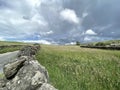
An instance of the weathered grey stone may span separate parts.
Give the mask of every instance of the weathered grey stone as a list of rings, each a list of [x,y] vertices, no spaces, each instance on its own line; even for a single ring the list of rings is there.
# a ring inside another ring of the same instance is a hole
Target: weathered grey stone
[[[49,83],[48,85],[49,81],[49,76],[47,71],[44,66],[43,66],[36,60],[35,59],[34,55],[38,50],[40,48],[39,45],[34,45],[36,46],[30,46],[23,48],[19,54],[21,56],[18,56],[17,61],[15,61],[11,63],[5,65],[4,68],[4,72],[6,79],[7,80],[3,80],[1,81],[0,79],[0,90],[58,90],[56,89],[52,86]]]
[[[1,90],[9,90],[5,87],[1,88],[0,89]]]
[[[30,56],[35,55],[38,50],[40,49],[40,45],[35,45],[33,46],[26,46],[19,51],[18,56],[18,57],[23,56]]]
[[[41,87],[36,90],[58,90],[56,89],[51,85],[47,83],[43,83]]]
[[[2,79],[0,79],[0,88],[5,87],[5,81]]]
[[[6,87],[10,89],[11,90],[36,90],[39,86],[40,88],[43,83],[48,83],[48,76],[49,78],[47,70],[46,71],[45,67],[41,66],[38,62],[39,61],[34,60],[30,60],[32,61],[29,61],[29,63],[25,65],[21,68],[13,79],[8,82],[7,81]]]
[[[0,79],[0,90],[8,90],[6,87],[6,81],[4,79]]]
[[[23,60],[16,61],[5,65],[3,69],[5,76],[7,79],[12,79],[18,71],[23,65],[23,63],[27,60],[25,59],[21,59]]]

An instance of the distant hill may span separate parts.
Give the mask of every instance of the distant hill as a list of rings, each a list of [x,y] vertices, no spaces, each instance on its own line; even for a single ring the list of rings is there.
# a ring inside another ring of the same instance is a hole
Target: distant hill
[[[120,40],[111,40],[109,41],[97,42],[84,44],[80,45],[81,47],[86,48],[93,48],[102,49],[115,50],[120,50]]]
[[[0,41],[0,54],[3,53],[10,52],[14,51],[19,50],[26,45],[30,45],[30,43],[17,42],[5,41]]]
[[[0,46],[13,45],[27,45],[28,43],[19,42],[11,41],[0,41]]]
[[[88,43],[82,45],[93,46],[120,46],[120,40],[108,40],[110,41],[104,41],[100,42]]]

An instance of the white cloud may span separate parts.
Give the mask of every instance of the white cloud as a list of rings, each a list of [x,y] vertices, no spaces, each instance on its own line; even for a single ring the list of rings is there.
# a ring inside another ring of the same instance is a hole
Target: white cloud
[[[85,36],[84,41],[90,41],[93,40],[89,37],[86,37]]]
[[[34,7],[35,6],[39,6],[41,4],[42,0],[27,0],[27,1],[30,5]]]
[[[43,36],[49,35],[55,33],[53,31],[50,31],[46,32],[40,32],[40,35],[45,35]]]
[[[66,45],[75,45],[77,43],[75,42],[71,42],[69,43],[64,44]]]
[[[31,21],[34,22],[36,22],[40,25],[47,26],[48,24],[44,19],[39,13],[37,13],[32,17]]]
[[[19,18],[10,18],[9,20],[11,24],[15,25],[19,25],[24,23],[27,22],[25,19]]]
[[[49,32],[46,33],[48,34],[53,34],[53,31],[49,31]]]
[[[2,37],[0,37],[0,41],[4,41],[6,40]]]
[[[115,32],[110,32],[113,34],[115,34]]]
[[[60,15],[64,20],[77,24],[79,23],[79,18],[76,14],[74,10],[69,9],[65,9],[61,11],[60,14]]]
[[[93,42],[105,40],[104,38],[102,38],[99,36],[85,36],[84,38],[84,42]],[[105,36],[106,39],[106,40],[110,40],[110,38],[106,37]],[[112,39],[112,38],[111,37],[111,39]]]
[[[84,18],[88,16],[88,13],[84,12],[82,15],[83,19]]]
[[[52,43],[46,40],[22,40],[22,42],[29,43],[36,43],[45,44],[49,45],[52,44]],[[21,42],[21,41],[20,40],[20,42]]]
[[[23,0],[17,1],[19,0],[13,0],[14,3],[13,3],[10,1],[4,1],[6,2],[11,6],[13,7],[11,8],[5,9],[7,8],[0,9],[0,36],[5,38],[6,39],[24,39],[30,36],[31,34],[31,38],[33,34],[34,36],[34,33],[41,32],[42,28],[43,29],[44,31],[48,24],[47,21],[45,21],[44,17],[40,15],[36,8],[37,7],[39,7],[36,4],[41,2],[41,0]],[[10,37],[14,37],[15,38],[10,38]],[[44,27],[45,27],[44,30],[43,27]]]
[[[87,35],[97,35],[97,33],[95,33],[92,29],[88,29],[85,33]]]

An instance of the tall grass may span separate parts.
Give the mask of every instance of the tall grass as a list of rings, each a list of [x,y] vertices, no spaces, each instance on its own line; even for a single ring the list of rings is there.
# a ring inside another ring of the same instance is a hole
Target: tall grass
[[[40,50],[36,56],[39,62],[46,67],[49,73],[50,77],[50,81],[54,86],[60,90],[120,90],[120,51],[113,51],[107,50],[109,51],[104,50],[88,49],[81,49],[80,47],[76,46],[50,46],[42,45],[42,49]]]

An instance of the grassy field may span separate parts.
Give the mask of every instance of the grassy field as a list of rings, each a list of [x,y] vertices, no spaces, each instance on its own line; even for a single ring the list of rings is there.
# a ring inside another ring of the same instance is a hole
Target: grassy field
[[[108,45],[115,44],[119,46],[120,46],[120,40],[109,40],[107,41],[96,42],[90,43],[85,43],[80,45],[83,46],[87,46],[85,45],[92,46],[104,46]]]
[[[78,46],[51,46],[43,45],[40,47],[42,47],[41,49],[36,56],[39,62],[46,67],[49,73],[50,79],[51,84],[53,85],[60,90],[120,90],[120,51],[101,50],[93,49],[86,49],[81,48]]]
[[[0,55],[1,53],[12,52],[12,51],[20,50],[23,47],[23,45],[31,45],[27,43],[22,43],[22,42],[10,42],[10,41],[0,41]],[[18,46],[12,47],[12,45],[18,45]],[[1,48],[1,46],[7,46],[3,48]],[[7,47],[8,46],[8,47]]]
[[[7,41],[0,41],[0,46],[13,45],[27,45],[28,43],[17,42]]]

